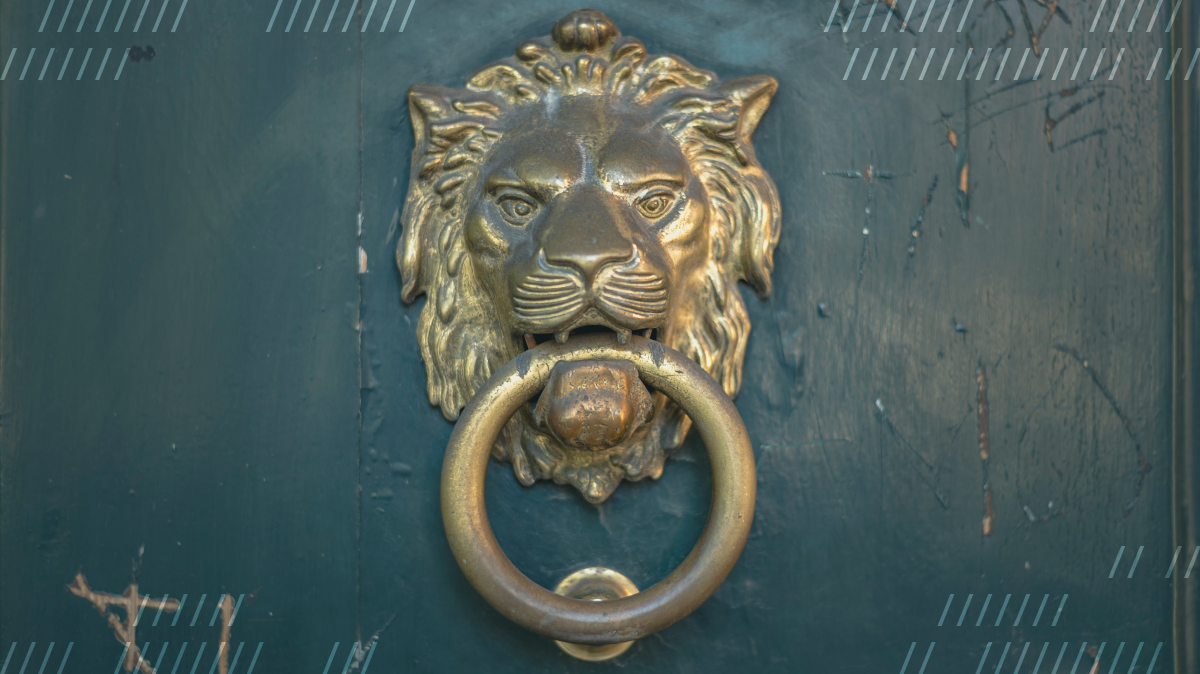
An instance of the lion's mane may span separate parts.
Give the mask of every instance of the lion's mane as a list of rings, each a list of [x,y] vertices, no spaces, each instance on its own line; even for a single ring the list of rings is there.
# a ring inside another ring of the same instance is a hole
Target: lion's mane
[[[716,75],[670,55],[650,56],[640,40],[621,36],[607,16],[589,20],[585,10],[557,23],[551,36],[527,41],[510,57],[479,70],[462,90],[424,84],[411,87],[408,98],[415,139],[409,191],[402,215],[403,237],[397,252],[405,303],[427,294],[416,332],[426,369],[428,398],[452,422],[491,373],[513,356],[510,336],[504,335],[471,264],[463,236],[464,222],[481,164],[518,112],[550,95],[609,95],[652,111],[661,126],[675,139],[706,189],[709,201],[707,227],[712,254],[703,271],[703,292],[691,295],[692,310],[679,313],[697,317],[687,325],[675,326],[663,341],[699,363],[732,397],[738,393],[750,322],[736,282],[746,281],[765,297],[771,290],[772,255],[779,236],[779,202],[775,186],[756,159],[750,136],[775,92],[775,81],[763,75],[720,82]],[[681,445],[691,422],[674,404],[660,398],[654,423],[634,439],[582,468],[562,461],[561,449],[520,414],[509,423],[494,447],[495,457],[512,462],[517,478],[526,486],[541,478],[575,485],[592,502],[605,499],[622,479],[659,478],[666,454]]]

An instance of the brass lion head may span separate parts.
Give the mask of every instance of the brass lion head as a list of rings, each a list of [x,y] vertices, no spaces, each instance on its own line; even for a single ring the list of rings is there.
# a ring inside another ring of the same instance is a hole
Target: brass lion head
[[[582,9],[557,22],[550,36],[526,41],[511,57],[482,68],[460,90],[420,83],[407,95],[415,139],[409,190],[402,217],[404,235],[397,253],[406,303],[427,295],[418,326],[418,340],[427,371],[429,399],[452,422],[493,371],[537,343],[585,331],[614,331],[623,342],[633,332],[658,340],[697,361],[732,397],[738,392],[750,322],[736,282],[745,280],[764,297],[770,292],[773,251],[779,236],[779,202],[775,185],[757,161],[750,139],[778,86],[773,77],[755,76],[724,81],[674,55],[649,56],[640,40],[622,36],[608,16]],[[665,457],[682,443],[691,421],[662,394],[649,395],[634,371],[614,363],[586,362],[560,366],[538,405],[528,405],[509,422],[493,450],[498,459],[509,461],[522,485],[544,478],[575,486],[590,502],[602,502],[622,480],[661,476]]]

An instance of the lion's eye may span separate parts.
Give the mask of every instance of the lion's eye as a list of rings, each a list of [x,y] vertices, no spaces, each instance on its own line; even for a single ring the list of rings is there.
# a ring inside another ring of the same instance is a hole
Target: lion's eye
[[[503,197],[499,200],[498,205],[505,218],[516,223],[523,223],[531,217],[536,212],[537,208],[536,204],[529,200],[521,197],[508,195]]]
[[[637,206],[642,215],[653,220],[665,214],[671,207],[675,200],[675,196],[667,192],[654,192],[644,197],[638,201]]]

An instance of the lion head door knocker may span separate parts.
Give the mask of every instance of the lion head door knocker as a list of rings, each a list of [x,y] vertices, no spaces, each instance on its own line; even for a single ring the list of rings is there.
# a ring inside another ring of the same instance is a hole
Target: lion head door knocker
[[[442,508],[452,550],[471,583],[503,614],[538,633],[576,644],[617,644],[663,629],[701,604],[720,584],[739,556],[749,530],[755,495],[754,462],[745,428],[730,400],[739,389],[750,322],[736,283],[744,280],[764,296],[769,293],[780,211],[776,188],[755,157],[751,137],[778,86],[770,76],[746,77],[725,81],[672,55],[650,56],[639,39],[622,36],[608,16],[582,9],[555,23],[550,36],[526,41],[513,56],[482,68],[460,90],[421,83],[408,91],[415,143],[398,258],[405,302],[427,295],[417,328],[430,399],[455,426],[442,476]],[[600,569],[563,582],[557,595],[537,586],[514,568],[494,542],[483,505],[483,479],[489,454],[511,463],[517,479],[527,486],[542,478],[574,486],[593,504],[605,500],[623,479],[658,478],[668,453],[679,447],[694,420],[713,460],[714,497],[706,532],[686,561],[669,578],[641,593],[617,573]],[[598,660],[611,648],[573,653]],[[607,599],[603,606],[578,599]]]

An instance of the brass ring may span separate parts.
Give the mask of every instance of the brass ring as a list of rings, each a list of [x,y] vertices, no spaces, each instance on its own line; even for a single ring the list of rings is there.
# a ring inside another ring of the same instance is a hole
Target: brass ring
[[[531,631],[553,639],[580,644],[607,644],[634,640],[666,628],[696,609],[717,589],[736,563],[750,531],[756,495],[755,463],[747,431],[730,398],[701,367],[677,351],[642,337],[633,337],[627,345],[619,345],[612,334],[585,334],[571,337],[565,346],[550,341],[527,351],[500,368],[476,393],[457,422],[446,451],[441,480],[442,513],[448,539],[459,567],[483,598],[503,615]],[[545,386],[555,362],[589,359],[633,361],[645,383],[674,400],[694,421],[707,448],[713,473],[713,494],[709,518],[696,546],[678,568],[657,584],[632,596],[597,603],[560,596],[532,582],[513,565],[497,543],[487,518],[484,496],[486,471],[493,444],[509,418]]]

